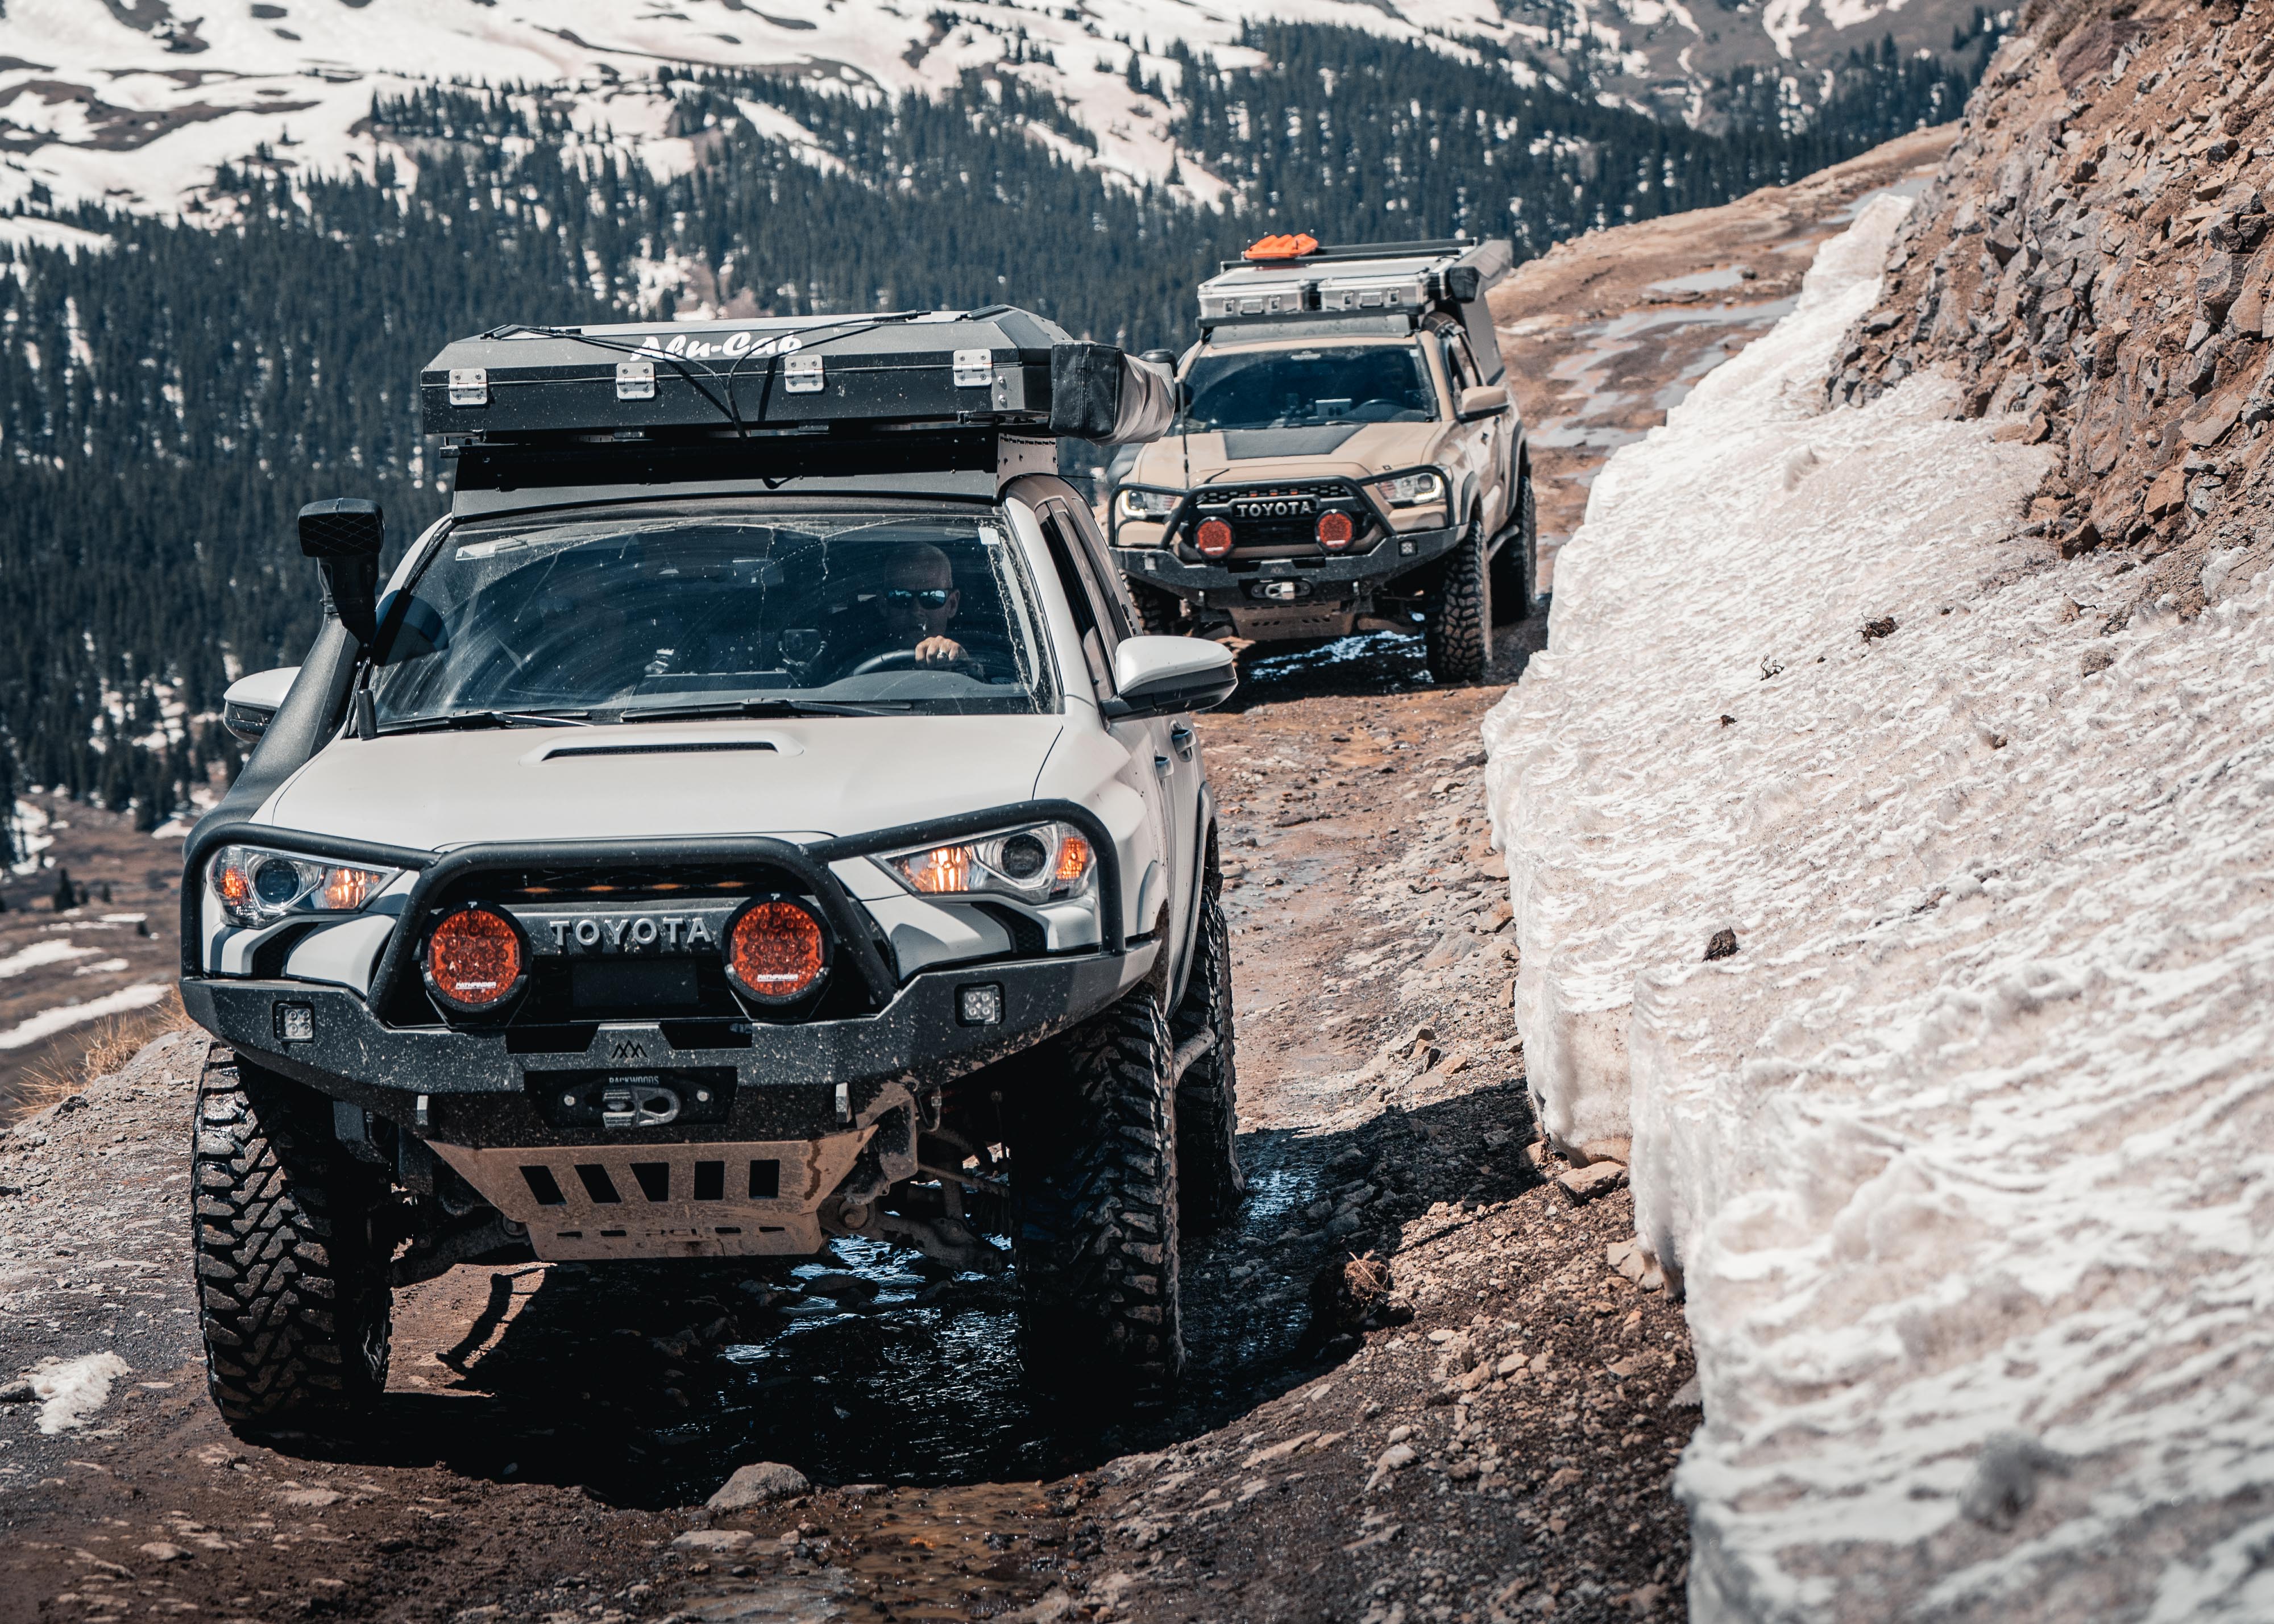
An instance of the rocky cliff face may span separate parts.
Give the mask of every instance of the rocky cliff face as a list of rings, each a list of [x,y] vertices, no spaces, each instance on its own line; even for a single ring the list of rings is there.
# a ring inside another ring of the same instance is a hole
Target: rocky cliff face
[[[2053,445],[2060,455],[2031,503],[2026,533],[2066,555],[2117,547],[2135,555],[2142,572],[2134,605],[2163,601],[2187,614],[2219,592],[2270,506],[2274,257],[2267,195],[2274,186],[2274,14],[2259,0],[2033,0],[2022,35],[2003,48],[1968,109],[1962,134],[1894,246],[1881,302],[1850,331],[1827,386],[1832,400],[1869,400],[1914,372],[1936,368],[1961,380],[1964,414],[1998,418],[2000,437]],[[2243,554],[2256,573],[2270,549]]]

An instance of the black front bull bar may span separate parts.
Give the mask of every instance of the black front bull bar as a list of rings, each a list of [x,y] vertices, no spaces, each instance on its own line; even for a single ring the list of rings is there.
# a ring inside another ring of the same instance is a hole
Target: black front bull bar
[[[1432,563],[1453,551],[1467,532],[1463,525],[1434,530],[1394,533],[1366,553],[1306,555],[1296,558],[1187,560],[1174,547],[1114,547],[1113,559],[1126,577],[1208,605],[1223,607],[1249,602],[1252,583],[1294,579],[1308,584],[1310,598],[1327,596],[1323,589],[1338,589],[1340,597],[1380,588]]]
[[[774,837],[703,837],[626,840],[479,844],[439,853],[236,821],[199,831],[186,852],[181,914],[184,990],[192,1013],[221,1016],[246,999],[265,1005],[282,996],[347,1006],[358,1016],[364,1039],[346,1045],[370,1063],[387,1051],[419,1079],[377,1079],[274,1054],[285,1044],[258,1046],[304,1079],[391,1114],[404,1089],[451,1093],[429,1045],[469,1038],[497,1043],[505,1027],[387,1027],[376,1017],[399,978],[412,971],[423,921],[436,895],[471,873],[528,867],[608,867],[747,862],[774,867],[789,875],[817,902],[870,995],[874,1013],[847,1020],[758,1025],[753,1034],[778,1033],[806,1062],[791,1069],[809,1073],[846,1052],[820,1029],[860,1026],[887,1012],[905,989],[871,937],[870,917],[829,870],[832,862],[1054,821],[1070,824],[1089,840],[1096,866],[1102,944],[1097,951],[1043,960],[958,965],[913,978],[912,983],[982,975],[1005,982],[1005,1021],[994,1034],[969,1033],[969,1043],[943,1047],[970,1052],[939,1056],[953,1073],[983,1063],[1008,1039],[1067,1024],[1048,1008],[1058,991],[1093,990],[1118,977],[1093,974],[1126,953],[1118,857],[1108,830],[1092,811],[1073,801],[1043,799],[801,845]],[[254,846],[336,862],[417,870],[418,876],[365,996],[320,983],[209,977],[203,965],[205,870],[215,852],[228,845]],[[876,1057],[874,1069],[912,1076],[928,1070],[914,1054]],[[469,1092],[494,1093],[505,1079],[468,1079]]]

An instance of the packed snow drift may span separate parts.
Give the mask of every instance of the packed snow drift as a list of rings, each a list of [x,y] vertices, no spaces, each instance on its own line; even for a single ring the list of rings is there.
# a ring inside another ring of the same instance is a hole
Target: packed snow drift
[[[1685,1280],[1707,1411],[1676,1480],[1693,1513],[1692,1608],[1699,1620],[2202,1620],[2274,1615],[2274,575],[2242,556],[2214,560],[2204,613],[2115,613],[2132,562],[2098,555],[2063,560],[2018,531],[2048,455],[1954,417],[1950,386],[1920,375],[1866,408],[1819,410],[1826,372],[1850,323],[1871,306],[1901,201],[1886,198],[1820,253],[1797,309],[1608,464],[1557,568],[1551,645],[1486,722],[1493,819],[1510,866],[1528,1071],[1548,1131],[1568,1147],[1630,1136],[1642,1239]]]

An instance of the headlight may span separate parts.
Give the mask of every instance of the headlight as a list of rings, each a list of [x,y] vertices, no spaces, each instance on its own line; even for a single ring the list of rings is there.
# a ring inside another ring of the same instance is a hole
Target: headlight
[[[1124,486],[1118,492],[1116,500],[1117,512],[1121,519],[1150,522],[1164,522],[1183,499],[1181,492]]]
[[[1442,503],[1445,496],[1445,485],[1442,476],[1433,471],[1422,471],[1374,482],[1374,487],[1393,508]]]
[[[222,847],[209,862],[207,883],[230,922],[241,927],[262,928],[295,914],[337,914],[358,911],[400,874],[398,869],[373,869],[344,866],[263,848],[234,846]]]
[[[1053,822],[970,841],[928,847],[886,855],[883,860],[897,878],[920,895],[998,894],[1035,904],[1089,894],[1095,887],[1096,861],[1088,838],[1067,825]]]

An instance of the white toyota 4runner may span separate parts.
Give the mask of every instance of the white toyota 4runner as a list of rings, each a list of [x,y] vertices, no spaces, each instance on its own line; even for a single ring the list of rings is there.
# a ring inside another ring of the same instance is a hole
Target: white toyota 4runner
[[[323,568],[327,619],[304,665],[232,687],[229,723],[258,744],[234,788],[188,842],[183,996],[215,1042],[201,1086],[195,1142],[196,1251],[212,1395],[236,1425],[349,1425],[385,1385],[391,1289],[472,1259],[636,1259],[809,1254],[847,1235],[915,1246],[963,1270],[1016,1266],[1035,1369],[1143,1393],[1179,1368],[1178,1236],[1222,1222],[1239,1203],[1232,1014],[1215,814],[1189,716],[1232,691],[1231,657],[1214,643],[1134,634],[1126,594],[1085,503],[1056,476],[1055,434],[1119,443],[1159,433],[1173,405],[1156,376],[1020,310],[818,320],[501,331],[448,347],[421,379],[427,424],[456,462],[451,511],[408,548],[380,593],[379,510],[345,499],[304,511],[300,540]]]

